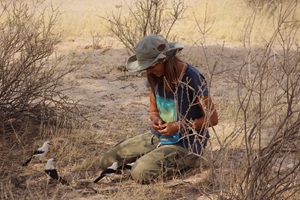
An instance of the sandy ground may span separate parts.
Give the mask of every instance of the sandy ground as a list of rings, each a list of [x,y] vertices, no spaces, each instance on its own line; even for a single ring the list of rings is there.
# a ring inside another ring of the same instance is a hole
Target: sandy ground
[[[125,64],[126,60],[129,55],[127,51],[116,41],[114,47],[106,47],[103,43],[103,48],[95,50],[91,48],[89,42],[81,40],[77,41],[75,40],[68,44],[60,44],[64,49],[66,45],[72,49],[71,45],[77,50],[73,52],[65,49],[61,50],[58,46],[58,51],[62,54],[70,56],[80,63],[80,69],[74,73],[70,74],[67,78],[65,87],[72,87],[67,91],[67,95],[74,101],[76,101],[80,104],[86,106],[89,110],[86,116],[90,121],[93,127],[97,130],[101,129],[120,130],[129,131],[129,127],[119,127],[117,121],[121,119],[123,125],[125,120],[136,124],[132,126],[138,128],[143,124],[148,121],[148,91],[145,86],[145,77],[141,74],[131,74],[125,71]],[[112,38],[107,38],[108,40],[116,40]],[[125,133],[122,137],[128,134]]]

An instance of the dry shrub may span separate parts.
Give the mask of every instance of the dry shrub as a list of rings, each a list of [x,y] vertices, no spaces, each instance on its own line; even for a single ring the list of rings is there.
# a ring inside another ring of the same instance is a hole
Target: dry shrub
[[[212,27],[205,21],[210,17],[205,15],[202,22],[197,21],[198,29],[202,39],[195,43],[202,49],[204,58],[199,63],[203,62],[211,84],[213,84],[213,78],[223,78],[224,75],[235,83],[236,94],[230,96],[230,101],[224,100],[226,108],[235,104],[234,115],[224,116],[226,121],[232,124],[232,129],[224,134],[213,131],[214,147],[206,151],[205,158],[208,162],[211,172],[211,177],[213,188],[212,193],[218,193],[221,199],[298,199],[300,195],[300,163],[299,156],[300,132],[300,106],[299,102],[300,94],[300,55],[299,41],[297,37],[299,33],[300,22],[297,16],[297,10],[299,6],[299,1],[287,1],[286,3],[278,2],[271,19],[273,23],[273,33],[269,38],[261,33],[263,44],[259,45],[253,44],[253,37],[259,37],[254,34],[254,27],[261,13],[254,10],[244,25],[243,34],[243,43],[244,49],[242,49],[243,60],[239,66],[227,69],[223,69],[219,61],[223,61],[223,53],[222,49],[216,56],[214,62],[208,50],[207,39]]]
[[[256,11],[258,10],[263,12],[267,12],[269,14],[273,14],[277,8],[278,9],[282,4],[287,4],[293,2],[293,0],[245,0],[246,4],[253,10]]]
[[[168,0],[154,0],[150,1],[136,0],[131,4],[126,4],[128,11],[123,11],[121,6],[117,11],[112,13],[108,13],[106,17],[100,17],[106,20],[110,23],[109,29],[125,46],[133,52],[135,46],[140,39],[148,35],[153,34],[161,34],[168,38],[172,29],[174,25],[182,16],[186,7],[183,0],[176,0],[171,2],[171,5]]]
[[[237,100],[239,107],[235,117],[235,129],[230,133],[228,137],[236,138],[236,135],[242,135],[244,141],[239,146],[239,148],[232,148],[234,140],[221,144],[220,147],[229,146],[226,148],[220,148],[217,158],[212,160],[216,161],[222,157],[227,158],[222,165],[223,168],[212,164],[216,169],[215,174],[218,186],[220,184],[220,196],[231,199],[294,199],[299,197],[300,183],[299,178],[300,174],[299,145],[300,137],[299,133],[300,125],[300,107],[299,103],[300,93],[300,73],[299,69],[300,63],[300,58],[299,45],[295,37],[299,32],[300,23],[295,16],[295,11],[300,2],[294,0],[292,3],[280,4],[276,18],[274,18],[275,24],[273,36],[265,39],[264,47],[259,48],[252,45],[251,40],[252,26],[255,22],[256,14],[252,15],[245,27],[244,34],[244,61],[237,72],[231,74],[232,80],[236,83],[237,89]]]
[[[63,70],[58,67],[63,58],[52,57],[54,46],[60,41],[60,35],[53,31],[59,16],[59,10],[52,8],[46,8],[42,6],[43,1],[34,1],[30,4],[15,0],[7,1],[1,2],[0,18],[1,22],[0,27],[0,75],[0,110],[2,133],[8,131],[10,128],[18,126],[24,122],[33,121],[37,122],[46,121],[55,121],[58,112],[69,109],[66,97],[59,88],[62,78],[75,69],[66,66]]]

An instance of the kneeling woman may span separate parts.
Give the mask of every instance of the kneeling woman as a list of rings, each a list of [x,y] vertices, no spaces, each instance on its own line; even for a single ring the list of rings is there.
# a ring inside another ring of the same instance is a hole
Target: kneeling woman
[[[144,38],[136,45],[135,50],[136,55],[130,57],[127,62],[127,68],[130,72],[147,70],[147,80],[150,87],[150,114],[151,126],[149,131],[126,140],[117,145],[103,155],[100,161],[101,168],[105,169],[113,163],[117,161],[121,164],[135,162],[131,170],[131,175],[134,180],[141,183],[149,183],[158,179],[167,177],[173,175],[179,171],[195,166],[206,145],[209,135],[207,128],[218,124],[218,116],[208,90],[206,81],[203,75],[193,66],[179,59],[176,54],[184,48],[183,44],[177,42],[169,43],[163,36],[157,35],[151,35]]]

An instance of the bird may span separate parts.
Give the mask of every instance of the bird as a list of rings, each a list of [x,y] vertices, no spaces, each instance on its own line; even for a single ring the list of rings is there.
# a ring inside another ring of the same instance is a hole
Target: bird
[[[49,150],[49,145],[51,145],[51,142],[49,141],[45,141],[47,142],[44,142],[43,146],[34,151],[34,152],[27,161],[22,164],[22,166],[27,166],[30,162],[32,159],[32,158],[36,157],[40,159],[44,158],[47,154]]]
[[[45,173],[46,173],[48,177],[48,181],[52,179],[59,181],[62,184],[67,184],[67,181],[63,179],[63,178],[59,176],[56,169],[55,168],[54,164],[56,160],[55,158],[49,158],[47,162],[45,168]]]
[[[115,174],[116,174],[118,166],[118,162],[114,162],[113,164],[106,169],[102,171],[99,177],[92,182],[96,183],[99,182],[102,178],[106,177],[110,179],[112,181]]]

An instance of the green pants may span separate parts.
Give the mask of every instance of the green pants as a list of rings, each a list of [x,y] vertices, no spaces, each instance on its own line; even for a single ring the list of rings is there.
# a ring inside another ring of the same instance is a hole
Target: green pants
[[[100,168],[105,169],[113,163],[113,162],[118,161],[120,166],[124,163],[130,163],[135,162],[131,170],[131,175],[134,180],[140,183],[149,183],[159,178],[164,179],[164,178],[175,174],[186,168],[194,166],[198,158],[199,157],[189,152],[181,146],[175,145],[161,145],[157,148],[159,141],[158,137],[154,137],[152,143],[151,142],[152,132],[147,132],[147,133],[135,136],[135,137],[126,140],[117,145],[107,152],[103,154],[100,160]]]

